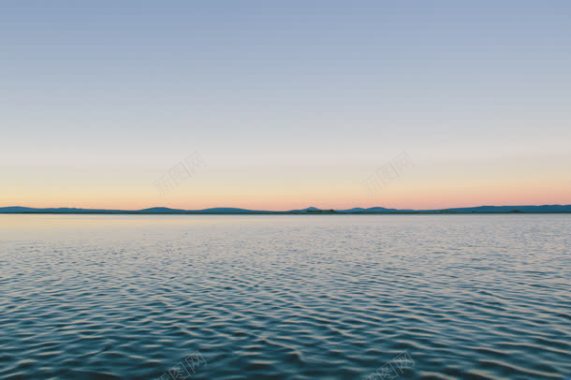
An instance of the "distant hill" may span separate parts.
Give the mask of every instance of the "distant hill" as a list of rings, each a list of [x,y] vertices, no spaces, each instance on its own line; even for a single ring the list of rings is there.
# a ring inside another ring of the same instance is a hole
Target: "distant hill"
[[[373,207],[369,208],[354,208],[346,210],[340,210],[339,213],[362,214],[382,214],[400,212],[407,211],[409,210],[388,209],[389,208],[379,207]]]
[[[360,208],[353,208],[344,210],[322,209],[311,207],[296,210],[282,211],[251,210],[239,208],[223,207],[198,210],[191,210],[175,209],[164,207],[155,207],[138,210],[115,210],[70,208],[33,208],[17,206],[0,207],[0,213],[5,214],[141,214],[145,215],[152,214],[222,214],[226,215],[243,214],[337,214],[349,214],[353,215],[368,214],[506,214],[571,213],[571,205],[524,205],[520,206],[484,206],[457,208],[426,210],[395,209],[382,207]]]
[[[137,211],[136,210],[137,213],[148,214],[177,214],[186,213],[186,211],[185,210],[175,209],[163,207],[152,207],[154,208],[149,208]]]
[[[218,208],[211,208],[202,210],[194,211],[192,212],[194,213],[209,214],[237,214],[260,213],[267,213],[270,211],[260,211],[237,208],[222,207]]]
[[[295,210],[285,211],[285,213],[300,214],[316,214],[331,213],[335,213],[338,211],[331,209],[320,209],[312,206],[304,209]]]
[[[571,213],[571,205],[547,205],[531,206],[523,205],[521,206],[484,206],[461,208],[457,208],[438,210],[438,212],[445,213]]]
[[[26,207],[15,206],[11,207],[6,207],[0,208],[0,213],[39,213],[62,214],[102,214],[100,213],[113,214],[135,213],[138,211],[115,210],[93,209],[71,208],[32,208]]]

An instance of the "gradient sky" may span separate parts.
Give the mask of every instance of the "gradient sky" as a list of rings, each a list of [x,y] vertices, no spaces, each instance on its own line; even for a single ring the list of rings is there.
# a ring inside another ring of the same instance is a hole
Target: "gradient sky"
[[[138,208],[160,205],[191,209],[218,206],[230,206],[267,209],[288,209],[310,206],[337,208],[377,205],[406,208],[433,208],[487,204],[522,204],[571,203],[571,1],[451,1],[114,1],[43,1],[9,0],[0,3],[0,206]],[[176,177],[177,184],[162,194],[156,187],[190,154],[198,154],[203,163],[190,178]],[[406,153],[411,164],[394,177],[380,174],[396,157]],[[380,176],[384,185],[373,189],[365,184],[373,176]]]

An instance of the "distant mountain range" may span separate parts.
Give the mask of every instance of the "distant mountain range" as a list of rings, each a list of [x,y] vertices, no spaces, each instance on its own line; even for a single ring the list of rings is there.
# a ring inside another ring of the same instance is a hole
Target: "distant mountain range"
[[[33,208],[16,206],[10,207],[0,207],[0,213],[5,214],[142,214],[146,215],[155,214],[194,214],[207,215],[211,214],[226,215],[249,214],[272,214],[276,215],[293,214],[307,215],[314,214],[350,214],[354,215],[369,214],[489,214],[536,213],[571,213],[571,205],[540,205],[536,206],[525,205],[521,206],[485,206],[429,210],[395,209],[381,207],[361,208],[354,208],[345,210],[323,209],[312,207],[297,210],[281,211],[247,210],[249,209],[225,207],[196,210],[186,210],[161,207],[156,207],[139,210],[117,210],[70,208]]]

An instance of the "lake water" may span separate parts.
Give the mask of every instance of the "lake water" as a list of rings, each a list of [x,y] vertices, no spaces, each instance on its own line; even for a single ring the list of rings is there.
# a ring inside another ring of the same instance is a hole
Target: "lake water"
[[[165,378],[194,379],[562,379],[571,376],[571,215],[340,216],[124,216],[0,215],[0,379],[46,379]]]

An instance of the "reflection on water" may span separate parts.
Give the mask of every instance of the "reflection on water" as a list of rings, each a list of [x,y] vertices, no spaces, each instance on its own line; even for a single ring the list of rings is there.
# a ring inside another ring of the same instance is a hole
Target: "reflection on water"
[[[187,379],[363,379],[394,363],[394,358],[406,355],[414,365],[398,373],[398,378],[473,379],[561,379],[571,374],[571,216],[561,215],[425,216],[105,216],[1,215],[0,224],[0,378],[163,378],[179,364],[186,363]],[[199,354],[204,362],[192,361],[192,374],[187,360]]]

